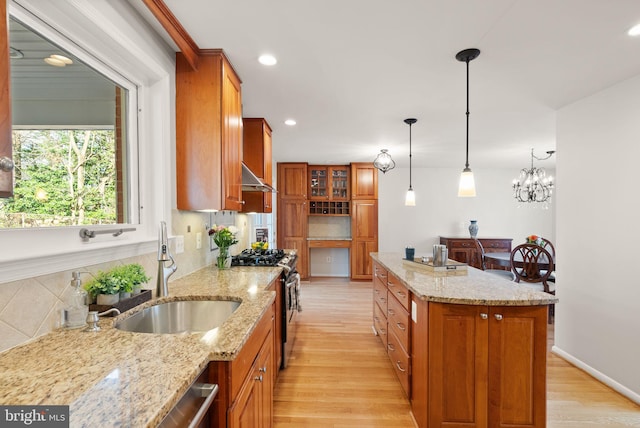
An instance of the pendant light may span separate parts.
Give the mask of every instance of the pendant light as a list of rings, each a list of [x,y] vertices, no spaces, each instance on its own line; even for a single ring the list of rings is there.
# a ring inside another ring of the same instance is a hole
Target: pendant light
[[[415,206],[415,194],[412,187],[411,172],[412,174],[412,164],[411,135],[411,130],[412,124],[416,123],[418,119],[412,118],[408,118],[403,121],[409,125],[410,132],[409,135],[410,148],[409,153],[409,177],[410,179],[409,188],[406,194],[405,203],[406,206]]]
[[[396,165],[391,156],[386,149],[381,149],[380,154],[376,158],[373,163],[374,167],[383,172],[383,174],[392,169],[395,168]]]
[[[456,55],[456,59],[463,62],[466,62],[466,101],[467,105],[466,110],[466,158],[465,167],[462,172],[460,177],[458,195],[460,197],[475,197],[476,195],[475,184],[473,174],[469,166],[469,94],[469,62],[473,60],[479,56],[480,50],[473,48],[460,51]]]

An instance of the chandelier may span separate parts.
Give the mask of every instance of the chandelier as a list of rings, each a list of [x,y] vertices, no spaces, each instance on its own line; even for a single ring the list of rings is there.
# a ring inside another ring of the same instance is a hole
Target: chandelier
[[[538,160],[545,160],[551,157],[556,151],[547,151],[547,157],[535,157],[533,147],[531,150],[531,165],[530,169],[524,168],[521,170],[518,178],[513,180],[512,186],[515,199],[520,202],[546,202],[550,201],[554,184],[552,176],[547,176],[544,168],[537,168],[533,166],[533,162],[534,158]]]
[[[374,161],[373,166],[384,173],[396,167],[396,165],[391,156],[386,149],[381,149],[381,151],[378,155]]]

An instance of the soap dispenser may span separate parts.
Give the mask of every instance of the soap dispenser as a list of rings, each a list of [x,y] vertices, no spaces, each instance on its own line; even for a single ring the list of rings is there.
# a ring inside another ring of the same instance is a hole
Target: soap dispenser
[[[74,271],[72,274],[71,286],[74,288],[70,294],[65,308],[64,309],[64,327],[70,329],[80,328],[86,326],[86,321],[88,313],[87,298],[87,292],[81,287],[80,272]]]

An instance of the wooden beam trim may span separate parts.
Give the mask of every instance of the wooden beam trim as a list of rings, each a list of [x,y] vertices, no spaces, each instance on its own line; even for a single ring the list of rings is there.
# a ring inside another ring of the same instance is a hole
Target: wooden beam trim
[[[194,71],[198,68],[198,64],[200,49],[163,0],[142,0],[147,7],[156,18],[176,44],[187,60],[187,61]]]

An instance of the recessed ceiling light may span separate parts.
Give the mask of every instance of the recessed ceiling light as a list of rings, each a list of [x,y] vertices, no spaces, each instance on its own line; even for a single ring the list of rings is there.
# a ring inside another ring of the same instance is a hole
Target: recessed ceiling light
[[[65,67],[65,66],[73,63],[74,62],[70,59],[62,55],[53,54],[43,60],[50,65],[58,67]]]
[[[289,126],[292,126],[296,125],[296,121],[292,119],[286,119],[284,123]]]
[[[46,57],[48,58],[44,58],[44,60],[47,64],[58,67],[65,67],[66,65],[63,61],[50,57]]]
[[[258,60],[261,64],[269,66],[276,65],[277,61],[275,57],[269,54],[264,54],[259,57]]]
[[[72,64],[73,62],[72,60],[65,56],[56,54],[51,54],[50,57],[61,61],[68,65]]]
[[[640,35],[640,24],[638,24],[629,29],[628,31],[628,35],[632,36],[636,36]]]

